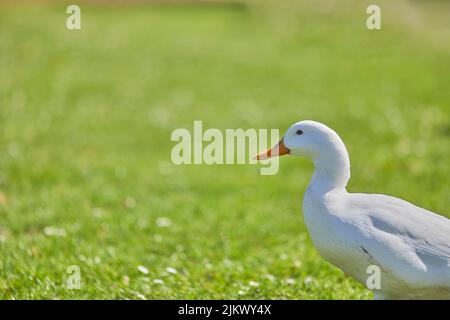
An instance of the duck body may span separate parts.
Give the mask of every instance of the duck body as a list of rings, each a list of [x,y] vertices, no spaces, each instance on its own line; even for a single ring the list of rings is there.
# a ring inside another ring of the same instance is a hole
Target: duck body
[[[370,194],[347,193],[345,189],[334,189],[322,194],[314,186],[310,186],[305,193],[303,203],[304,220],[316,249],[327,260],[358,281],[365,285],[370,275],[368,271],[370,266],[378,266],[380,270],[380,287],[373,290],[376,298],[395,299],[450,299],[450,220],[402,200],[384,195]],[[409,221],[411,225],[403,225],[401,221]],[[397,216],[393,220],[391,214]]]
[[[275,147],[257,156],[258,159],[287,154],[305,156],[314,162],[314,173],[303,199],[303,212],[305,223],[314,245],[320,254],[327,260],[366,286],[371,273],[369,267],[378,266],[380,279],[378,287],[372,289],[376,298],[387,299],[450,299],[450,220],[444,217],[395,197],[377,194],[350,193],[345,189],[350,177],[350,161],[345,145],[337,133],[323,124],[313,121],[305,120],[292,125]]]

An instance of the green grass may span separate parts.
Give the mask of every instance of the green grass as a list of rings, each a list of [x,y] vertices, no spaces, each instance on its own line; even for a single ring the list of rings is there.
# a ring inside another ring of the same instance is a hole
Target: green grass
[[[332,8],[327,2],[303,2],[291,8],[239,6],[202,7],[156,6],[82,6],[82,31],[70,31],[65,28],[65,6],[1,6],[0,16],[0,297],[5,299],[138,298],[325,299],[370,299],[373,295],[361,285],[348,278],[318,255],[310,240],[301,215],[301,198],[312,172],[312,164],[300,158],[282,158],[278,175],[260,176],[256,165],[176,166],[170,163],[171,131],[181,127],[192,128],[193,120],[203,120],[205,127],[228,128],[285,128],[297,121],[308,118],[324,122],[340,132],[349,150],[353,168],[349,191],[383,193],[397,196],[449,217],[449,165],[450,55],[448,5],[440,0],[423,7],[419,1],[382,1],[383,30],[369,32],[365,26],[367,1],[352,1]],[[81,268],[82,289],[69,291],[65,286],[67,266],[77,265]],[[168,227],[157,226],[161,218],[171,219]],[[148,274],[141,273],[137,266],[146,266]],[[168,273],[166,268],[176,268],[177,274]]]

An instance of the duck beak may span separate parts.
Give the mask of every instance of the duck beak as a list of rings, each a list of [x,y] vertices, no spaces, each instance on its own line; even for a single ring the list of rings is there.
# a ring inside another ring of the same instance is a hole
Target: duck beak
[[[267,159],[273,157],[285,155],[290,153],[290,150],[285,146],[284,142],[284,138],[282,137],[280,141],[274,146],[270,149],[260,153],[253,158],[257,160],[262,160]]]

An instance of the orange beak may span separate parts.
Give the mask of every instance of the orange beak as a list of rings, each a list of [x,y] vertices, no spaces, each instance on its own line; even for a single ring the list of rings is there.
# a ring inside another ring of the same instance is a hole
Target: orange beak
[[[273,157],[285,155],[290,153],[290,151],[284,144],[283,138],[281,138],[281,140],[274,146],[270,149],[266,151],[260,153],[253,158],[257,160],[262,160],[267,159]]]

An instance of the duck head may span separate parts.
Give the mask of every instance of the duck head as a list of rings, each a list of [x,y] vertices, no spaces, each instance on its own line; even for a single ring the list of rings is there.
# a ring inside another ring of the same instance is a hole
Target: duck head
[[[273,157],[285,155],[303,156],[309,158],[314,162],[316,175],[320,175],[324,178],[335,180],[341,184],[346,184],[350,176],[350,164],[347,150],[342,140],[335,131],[323,124],[315,121],[305,120],[293,124],[286,132],[279,142],[269,150],[260,153],[254,158],[261,160]]]

